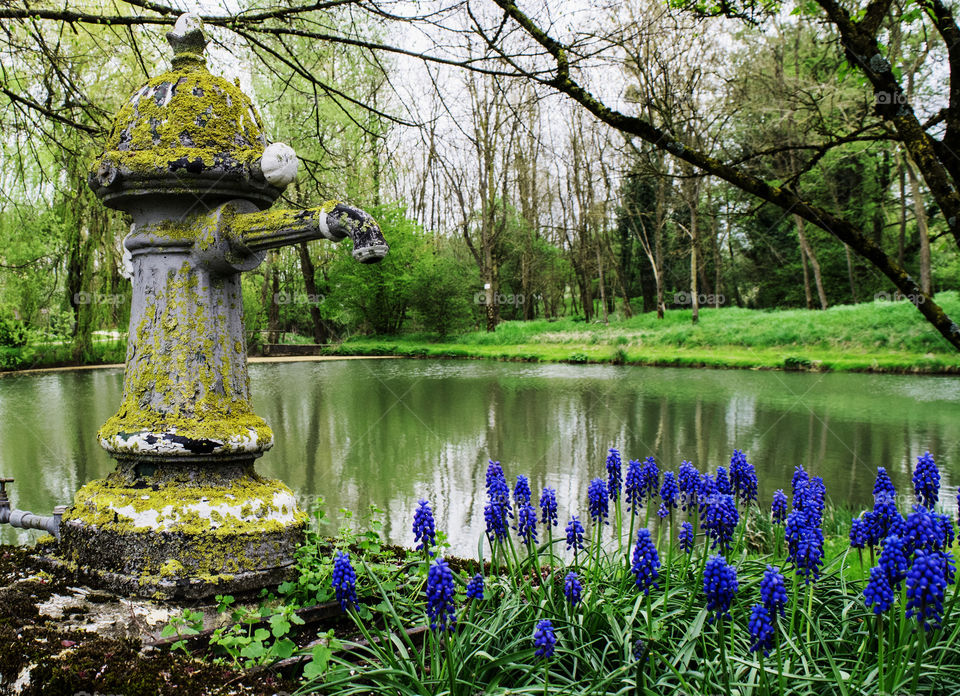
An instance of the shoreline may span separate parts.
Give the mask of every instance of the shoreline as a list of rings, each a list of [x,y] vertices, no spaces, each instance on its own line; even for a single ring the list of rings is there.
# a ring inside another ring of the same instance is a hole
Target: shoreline
[[[825,350],[795,351],[773,348],[755,350],[734,346],[726,346],[715,349],[668,349],[622,350],[610,345],[595,346],[552,344],[476,345],[460,343],[430,343],[405,339],[387,340],[365,339],[350,342],[318,355],[286,356],[251,356],[247,363],[281,363],[373,359],[450,359],[553,364],[606,365],[634,367],[662,367],[702,369],[775,371],[816,373],[837,372],[929,376],[950,376],[960,374],[960,356],[895,352],[873,353],[845,353]],[[0,371],[0,379],[17,375],[124,368],[124,363],[61,365]]]

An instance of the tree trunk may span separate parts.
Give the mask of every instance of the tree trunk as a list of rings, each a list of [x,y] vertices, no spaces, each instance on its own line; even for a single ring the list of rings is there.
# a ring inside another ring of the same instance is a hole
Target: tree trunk
[[[298,247],[301,269],[303,275],[305,288],[308,298],[314,342],[318,344],[327,343],[329,338],[329,333],[322,318],[318,304],[319,300],[315,279],[315,267],[309,255],[307,244],[302,242]]]
[[[795,215],[796,230],[803,254],[805,254],[813,271],[814,278],[820,303],[821,309],[827,309],[828,305],[822,281],[820,266],[814,253],[805,235],[805,222],[799,215]]]
[[[807,259],[802,245],[800,245],[800,252],[803,276],[806,307],[809,310],[813,308],[812,296],[809,275]]]
[[[596,257],[598,266],[599,286],[600,297],[604,324],[609,324],[608,310],[606,298],[606,293],[604,285],[604,278],[602,261],[600,251],[600,243],[598,238],[595,245]]]
[[[844,244],[848,271],[848,275],[851,292],[852,300],[855,304],[858,303],[858,295],[856,289],[852,257],[849,245]]]
[[[909,179],[920,245],[920,284],[922,292],[928,295],[932,295],[931,263],[931,255],[926,212],[923,202],[923,195],[913,162],[908,159],[906,163],[907,175]]]

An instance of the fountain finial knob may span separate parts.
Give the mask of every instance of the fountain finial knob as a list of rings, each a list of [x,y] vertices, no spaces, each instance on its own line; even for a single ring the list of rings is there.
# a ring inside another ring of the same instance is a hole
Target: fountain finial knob
[[[191,64],[205,65],[204,51],[207,43],[207,38],[204,32],[204,25],[200,16],[195,13],[185,13],[179,17],[172,31],[167,33],[166,37],[174,53],[172,64],[175,69]]]

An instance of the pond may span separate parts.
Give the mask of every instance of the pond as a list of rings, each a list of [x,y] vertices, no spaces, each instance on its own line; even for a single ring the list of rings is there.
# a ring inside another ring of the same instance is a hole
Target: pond
[[[607,448],[617,445],[625,459],[655,456],[660,466],[675,469],[686,458],[702,469],[728,465],[733,448],[743,449],[759,473],[761,502],[766,508],[775,489],[787,488],[795,466],[824,477],[832,501],[862,507],[869,503],[876,466],[885,465],[902,493],[911,492],[910,470],[917,456],[930,449],[944,476],[940,499],[952,511],[960,473],[960,382],[957,378],[851,374],[824,374],[422,360],[354,360],[255,364],[250,367],[254,406],[275,431],[275,446],[257,463],[258,472],[281,478],[296,491],[306,507],[320,495],[336,524],[342,507],[363,518],[372,504],[384,511],[384,529],[391,542],[410,544],[412,515],[420,496],[432,500],[439,529],[449,530],[454,552],[473,555],[483,527],[484,475],[488,459],[500,460],[511,483],[518,473],[529,475],[535,498],[544,484],[557,488],[561,519],[572,513],[586,516],[585,491],[590,478],[603,475]],[[18,507],[47,515],[55,504],[68,503],[83,482],[108,474],[113,463],[96,441],[95,432],[120,403],[122,370],[99,369],[6,376],[0,380],[0,475],[14,477],[13,502]],[[4,527],[0,527],[1,542],[24,542],[39,534]]]

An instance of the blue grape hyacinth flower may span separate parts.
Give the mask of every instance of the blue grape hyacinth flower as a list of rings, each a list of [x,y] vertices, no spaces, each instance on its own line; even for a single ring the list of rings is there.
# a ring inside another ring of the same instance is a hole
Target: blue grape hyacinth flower
[[[681,509],[685,511],[697,504],[700,485],[700,472],[688,461],[682,461],[678,473],[678,485],[681,495]]]
[[[622,462],[620,452],[615,448],[610,448],[606,461],[606,468],[608,475],[608,493],[611,500],[615,501],[619,499],[622,483]]]
[[[695,534],[692,524],[688,521],[684,521],[681,526],[678,536],[679,545],[682,551],[689,554],[693,551]]]
[[[927,451],[918,458],[912,479],[917,498],[921,505],[929,509],[933,509],[939,499],[940,473],[932,455]]]
[[[564,594],[566,598],[572,606],[576,606],[581,601],[583,592],[582,585],[576,572],[571,571],[565,576],[564,585]]]
[[[547,526],[558,526],[558,507],[555,488],[545,487],[542,492],[539,502],[539,506],[541,510],[541,523]]]
[[[585,531],[583,526],[576,516],[572,516],[565,528],[567,546],[567,550],[574,550],[575,554],[584,548],[584,535]]]
[[[356,584],[356,574],[351,564],[349,554],[341,551],[335,555],[332,576],[332,585],[337,600],[343,610],[357,603]]]
[[[757,500],[758,492],[758,480],[754,466],[748,462],[745,454],[739,450],[734,450],[730,462],[730,481],[734,496],[743,503],[748,505],[752,502]]]
[[[719,494],[732,495],[733,492],[727,472],[725,468],[719,465],[716,472],[716,489]]]
[[[699,513],[702,515],[708,500],[717,495],[718,491],[716,483],[709,473],[704,473],[701,477],[698,493]]]
[[[641,527],[637,532],[631,569],[636,579],[635,584],[647,595],[651,586],[660,589],[656,581],[659,576],[658,570],[661,564],[657,550],[651,538],[649,530]]]
[[[900,535],[903,529],[904,519],[896,505],[895,499],[885,492],[876,495],[872,516],[867,516],[870,523],[865,531],[869,545],[876,546],[884,539],[891,535]]]
[[[641,470],[641,478],[640,487],[642,496],[652,499],[658,495],[660,483],[659,469],[653,456],[649,456],[643,462]]]
[[[944,539],[940,519],[937,515],[921,505],[915,505],[913,511],[907,517],[902,530],[902,537],[904,541],[904,553],[908,556],[920,551],[941,550]]]
[[[491,543],[495,541],[502,541],[506,539],[508,532],[507,509],[494,501],[489,501],[484,509],[484,515],[486,526],[486,534]]]
[[[676,482],[676,477],[672,471],[668,471],[663,473],[663,481],[660,491],[660,495],[663,507],[671,510],[677,507],[677,502],[679,495],[679,489]]]
[[[866,607],[872,607],[874,613],[879,615],[888,611],[894,600],[894,591],[883,568],[879,566],[871,568],[869,581],[863,591]]]
[[[468,599],[479,600],[477,601],[484,600],[484,589],[485,585],[483,576],[479,573],[476,573],[466,586],[466,595]]]
[[[803,506],[805,490],[806,486],[810,479],[809,475],[801,465],[795,468],[791,483],[791,493],[792,509],[797,510],[801,510]]]
[[[927,632],[940,626],[942,619],[944,595],[951,574],[948,559],[941,551],[918,551],[906,579],[906,589],[907,603],[906,614],[907,618],[914,618]]]
[[[456,627],[456,615],[454,602],[455,590],[453,574],[445,559],[439,558],[429,568],[426,587],[427,607],[427,614],[430,620],[431,629],[437,631],[454,631]]]
[[[642,484],[643,480],[642,471],[642,463],[638,460],[630,460],[628,464],[624,489],[626,502],[630,511],[635,514],[641,508],[643,504]]]
[[[768,656],[770,651],[774,646],[774,637],[775,633],[773,624],[768,610],[761,604],[753,605],[748,623],[748,628],[751,639],[750,651],[753,652],[763,651],[764,656]]]
[[[715,494],[705,499],[702,512],[701,525],[707,536],[711,541],[711,551],[719,547],[723,550],[728,550],[732,541],[736,527],[739,522],[739,513],[732,495],[726,494]]]
[[[707,618],[710,623],[725,618],[730,618],[729,610],[738,589],[738,582],[736,568],[728,564],[722,555],[713,555],[707,560],[703,577],[703,590],[707,600],[707,612],[715,612]]]
[[[782,524],[785,522],[787,515],[787,497],[782,489],[778,489],[774,493],[771,506],[772,519],[774,524]]]
[[[865,548],[867,541],[864,520],[860,517],[856,517],[852,519],[849,535],[850,547],[860,550]]]
[[[874,496],[885,495],[895,500],[897,492],[895,487],[889,475],[884,467],[878,467],[873,490]]]
[[[555,646],[557,641],[554,629],[549,619],[544,619],[539,621],[534,632],[533,641],[536,648],[535,655],[537,657],[548,659],[554,655]]]
[[[785,531],[785,535],[788,545],[789,557],[796,567],[796,572],[804,577],[806,585],[819,579],[820,568],[823,562],[824,548],[824,540],[821,527],[808,517],[807,510],[795,510],[788,515]]]
[[[901,583],[906,577],[909,567],[909,561],[904,551],[904,540],[898,536],[891,535],[884,541],[878,564],[883,570],[887,578],[888,584],[894,589],[899,589]]]
[[[606,484],[602,478],[595,478],[590,483],[588,489],[588,505],[590,517],[594,523],[602,522],[608,524],[607,518],[609,513],[608,500],[608,493]]]
[[[777,567],[767,565],[760,586],[761,601],[768,611],[771,617],[775,617],[779,614],[782,618],[785,614],[785,607],[788,599],[785,584],[785,578]]]
[[[536,544],[538,540],[536,527],[537,523],[537,516],[535,510],[528,500],[519,508],[517,528],[518,535],[523,543],[527,545]]]
[[[435,520],[429,502],[424,499],[418,501],[418,506],[414,516],[413,526],[414,540],[420,543],[416,546],[416,550],[431,549],[429,548],[436,545],[436,541]]]
[[[517,478],[514,489],[514,503],[518,509],[523,505],[531,502],[532,494],[528,478],[523,475],[518,475]]]

